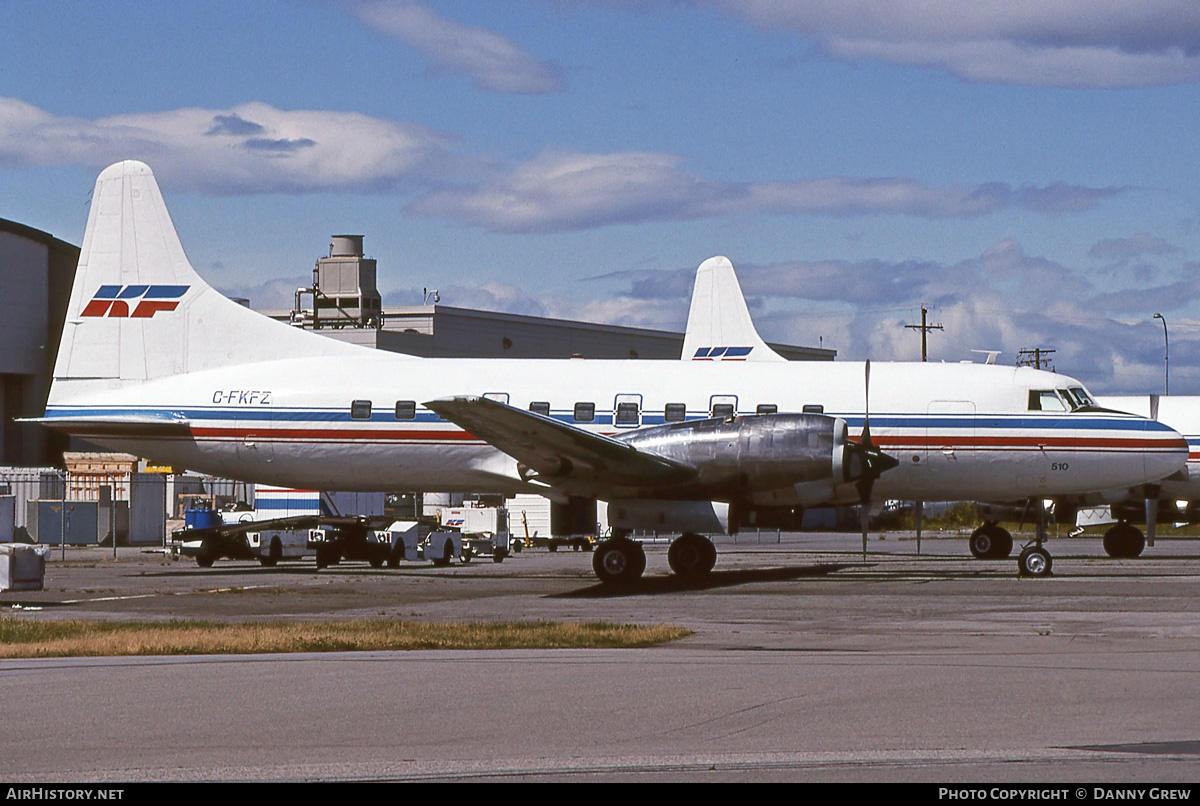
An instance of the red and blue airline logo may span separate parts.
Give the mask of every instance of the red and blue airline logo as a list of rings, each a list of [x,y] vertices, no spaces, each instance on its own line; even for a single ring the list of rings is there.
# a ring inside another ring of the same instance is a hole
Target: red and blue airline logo
[[[80,314],[84,317],[134,318],[149,318],[161,311],[172,311],[176,309],[182,296],[189,290],[190,286],[176,285],[103,285],[96,293]]]
[[[702,347],[698,349],[694,355],[692,360],[745,360],[754,347],[716,346],[718,347]]]

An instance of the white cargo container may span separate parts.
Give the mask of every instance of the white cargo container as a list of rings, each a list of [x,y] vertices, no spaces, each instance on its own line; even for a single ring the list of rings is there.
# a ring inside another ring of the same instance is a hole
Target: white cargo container
[[[0,591],[16,590],[21,591],[42,590],[44,586],[45,559],[50,550],[50,546],[38,546],[26,544],[0,544]]]

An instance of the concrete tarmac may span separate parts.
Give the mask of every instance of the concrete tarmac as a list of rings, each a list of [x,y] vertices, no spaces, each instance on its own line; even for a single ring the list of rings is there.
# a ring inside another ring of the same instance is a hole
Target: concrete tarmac
[[[963,537],[923,539],[920,557],[910,536],[874,533],[864,562],[856,535],[764,535],[720,539],[718,567],[704,586],[685,586],[667,572],[665,544],[648,546],[648,575],[630,590],[612,591],[595,583],[589,553],[528,550],[498,565],[486,560],[439,569],[422,563],[377,570],[350,562],[318,572],[311,560],[266,569],[249,562],[220,562],[212,569],[134,550],[68,549],[64,562],[55,551],[42,592],[0,594],[7,618],[279,620],[371,617],[442,621],[540,619],[680,624],[696,634],[670,645],[644,650],[456,651],[0,661],[4,712],[0,744],[7,779],[17,782],[388,780],[877,781],[1159,784],[1200,778],[1200,543],[1162,540],[1137,560],[1109,560],[1094,537],[1052,540],[1053,578],[1019,579],[1015,561],[974,561]]]

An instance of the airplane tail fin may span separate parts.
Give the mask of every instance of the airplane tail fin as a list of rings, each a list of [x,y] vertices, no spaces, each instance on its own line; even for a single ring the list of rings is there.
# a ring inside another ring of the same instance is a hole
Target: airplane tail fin
[[[727,258],[719,256],[704,261],[697,271],[682,353],[682,360],[786,361],[764,342],[755,328],[731,262]]]
[[[106,388],[184,373],[276,358],[349,353],[362,348],[307,334],[254,312],[230,300],[205,283],[188,262],[152,172],[144,163],[126,160],[106,168],[97,179],[54,371],[51,401],[72,396],[74,390]]]

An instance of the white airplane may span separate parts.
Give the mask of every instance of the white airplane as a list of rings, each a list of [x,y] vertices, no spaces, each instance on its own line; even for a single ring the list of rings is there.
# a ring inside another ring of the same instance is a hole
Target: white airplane
[[[1148,395],[1099,396],[1095,402],[1108,409],[1131,413],[1157,420],[1182,433],[1189,446],[1189,457],[1185,471],[1166,478],[1146,489],[1114,490],[1081,498],[1076,503],[1084,506],[1101,504],[1110,506],[1118,522],[1106,531],[1104,538],[1105,552],[1114,557],[1135,557],[1140,555],[1147,544],[1153,546],[1157,520],[1163,520],[1195,522],[1198,514],[1194,505],[1200,501],[1200,397],[1182,395],[1168,396]],[[1143,521],[1147,526],[1145,536],[1129,521]]]
[[[229,300],[207,285],[188,263],[150,168],[128,160],[106,168],[97,180],[43,424],[166,464],[283,486],[315,489],[534,492],[564,502],[608,501],[613,535],[594,552],[594,571],[605,582],[628,582],[644,573],[645,553],[627,534],[635,528],[683,534],[670,546],[669,563],[680,574],[705,574],[716,561],[712,542],[699,535],[785,519],[804,507],[887,498],[936,500],[1043,497],[1139,485],[1170,476],[1185,465],[1188,447],[1180,435],[1159,422],[1121,413],[1048,412],[1034,404],[1061,387],[1087,397],[1083,384],[1055,373],[993,365],[758,361],[754,351],[766,348],[732,328],[721,344],[696,345],[688,361],[421,359],[345,344],[275,322]],[[1027,546],[1018,564],[1023,574],[1049,574],[1051,556],[1039,545]],[[874,380],[873,415],[867,421],[868,382]],[[729,262],[717,257],[700,267],[723,269]]]
[[[1188,503],[1188,511],[1182,515],[1194,518],[1199,514],[1189,504],[1200,499],[1200,429],[1200,398],[1147,396],[1099,397],[1093,400],[1082,387],[1071,387],[1072,380],[1058,375],[1057,388],[1039,390],[1036,402],[1031,395],[1029,405],[1043,412],[1094,412],[1099,408],[1130,413],[1160,421],[1190,436],[1184,436],[1191,447],[1187,469],[1151,485],[1060,497],[1055,502],[1055,513],[1073,515],[1081,506],[1109,505],[1119,522],[1105,534],[1104,547],[1112,557],[1138,557],[1148,540],[1153,545],[1156,515],[1180,517],[1179,504]],[[713,258],[702,264],[697,273],[682,357],[687,360],[784,361],[758,336],[732,266],[726,258]],[[1013,536],[995,520],[987,520],[969,536],[970,553],[981,559],[1007,558],[1013,548]],[[1029,502],[983,505],[984,512],[1014,510],[1021,519],[1037,514]],[[1148,525],[1146,537],[1128,521],[1141,519]],[[988,364],[994,364],[999,351],[986,351]],[[737,348],[714,348],[708,345],[738,344]]]

